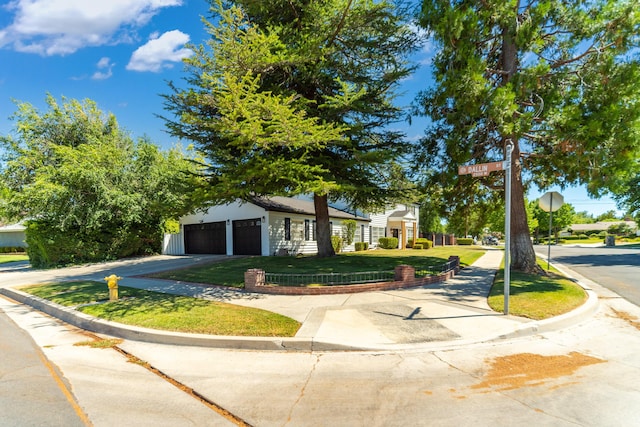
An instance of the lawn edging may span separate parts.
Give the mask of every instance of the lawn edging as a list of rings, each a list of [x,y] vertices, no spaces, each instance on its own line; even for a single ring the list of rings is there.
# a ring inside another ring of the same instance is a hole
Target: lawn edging
[[[406,288],[417,287],[442,282],[454,277],[460,271],[460,258],[456,256],[449,256],[449,262],[453,262],[454,268],[435,276],[415,277],[415,268],[408,265],[402,265],[395,267],[395,281],[347,285],[337,285],[313,287],[276,286],[265,284],[265,272],[261,269],[250,269],[245,272],[245,283],[244,290],[250,292],[279,295],[323,295],[357,293],[376,291],[383,291]]]

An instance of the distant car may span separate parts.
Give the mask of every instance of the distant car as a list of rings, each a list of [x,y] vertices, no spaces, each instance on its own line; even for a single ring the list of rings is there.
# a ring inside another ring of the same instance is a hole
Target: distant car
[[[483,244],[486,245],[498,245],[499,243],[499,241],[497,237],[493,236],[488,236],[483,239]]]

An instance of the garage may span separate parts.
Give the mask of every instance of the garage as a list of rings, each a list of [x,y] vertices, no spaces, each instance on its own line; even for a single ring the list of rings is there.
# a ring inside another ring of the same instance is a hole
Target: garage
[[[261,220],[257,217],[256,219],[238,220],[233,221],[233,255],[262,255],[261,234]]]
[[[185,254],[226,254],[226,225],[224,221],[195,224],[184,224],[185,248]]]

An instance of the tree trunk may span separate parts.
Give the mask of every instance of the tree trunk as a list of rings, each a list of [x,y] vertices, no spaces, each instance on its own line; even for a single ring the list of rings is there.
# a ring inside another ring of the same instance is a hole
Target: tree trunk
[[[324,195],[314,194],[314,204],[316,219],[316,234],[318,253],[318,257],[331,257],[336,255],[331,242],[331,230],[329,218],[328,203],[328,198],[326,194]]]
[[[511,265],[512,269],[528,273],[541,274],[545,273],[537,264],[536,257],[530,235],[526,211],[524,195],[524,188],[521,176],[522,165],[520,159],[520,150],[517,142],[513,142],[514,146],[512,157],[511,215]]]
[[[518,139],[512,135],[504,136],[503,142],[506,149],[506,142],[510,142],[515,146],[512,153],[511,184],[511,240],[510,249],[512,269],[528,273],[544,274],[544,272],[537,264],[529,230],[524,195],[524,187],[521,174],[522,170],[522,164],[520,158],[520,149]],[[502,30],[502,67],[504,72],[502,80],[502,85],[508,84],[515,74],[518,67],[518,53],[514,38],[515,28],[510,27],[515,23],[508,23]],[[515,6],[519,7],[519,0]]]

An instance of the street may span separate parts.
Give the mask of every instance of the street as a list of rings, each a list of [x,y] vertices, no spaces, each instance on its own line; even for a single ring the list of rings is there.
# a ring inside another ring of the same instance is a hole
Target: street
[[[33,338],[48,361],[60,371],[79,406],[93,425],[206,426],[240,425],[263,426],[458,426],[462,425],[505,426],[524,424],[543,426],[637,426],[640,415],[640,308],[594,282],[584,278],[584,284],[598,294],[599,308],[592,317],[571,327],[521,338],[461,345],[454,342],[437,350],[300,352],[235,350],[158,344],[127,340],[116,343],[118,349],[77,345],[93,340],[88,334],[22,305],[0,298],[0,309]],[[20,413],[3,412],[3,423],[10,425],[29,425]],[[31,398],[15,394],[38,412],[46,415],[51,409],[42,409]],[[10,273],[0,278],[12,277],[23,283],[34,279],[34,273],[28,273],[22,280]],[[13,389],[2,376],[0,386],[9,390]],[[69,405],[61,400],[54,407]],[[46,275],[58,276],[53,270]]]
[[[565,265],[575,272],[610,289],[636,305],[640,305],[640,249],[631,247],[620,246],[610,247],[551,246],[551,262],[557,262]],[[536,252],[544,255],[545,260],[547,257],[547,247],[535,246]]]

